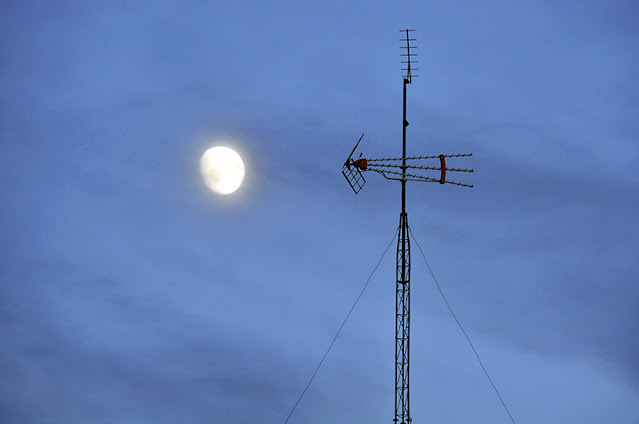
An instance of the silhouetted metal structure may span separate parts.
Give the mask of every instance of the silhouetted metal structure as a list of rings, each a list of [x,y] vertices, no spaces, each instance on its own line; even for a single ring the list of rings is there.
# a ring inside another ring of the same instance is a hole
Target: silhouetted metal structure
[[[371,171],[379,173],[387,179],[401,181],[401,209],[398,232],[398,239],[396,259],[396,325],[395,338],[396,342],[395,355],[395,413],[393,421],[400,424],[411,424],[409,382],[410,360],[410,248],[409,229],[406,208],[406,181],[435,182],[473,188],[468,184],[446,180],[447,172],[473,172],[472,169],[446,168],[446,158],[467,157],[473,154],[462,154],[406,157],[406,129],[409,124],[406,118],[406,97],[407,85],[412,84],[412,71],[418,69],[411,66],[418,62],[412,59],[417,56],[412,49],[416,47],[410,44],[416,40],[410,37],[411,30],[407,29],[400,32],[405,32],[406,38],[399,40],[405,43],[402,63],[406,65],[402,70],[407,72],[403,77],[403,118],[402,157],[373,159],[359,158],[353,161],[352,157],[365,134],[362,134],[342,168],[342,172],[356,195],[360,192],[366,182],[362,172]],[[438,177],[425,175],[424,171],[438,171]],[[434,165],[425,165],[425,161],[439,159]]]

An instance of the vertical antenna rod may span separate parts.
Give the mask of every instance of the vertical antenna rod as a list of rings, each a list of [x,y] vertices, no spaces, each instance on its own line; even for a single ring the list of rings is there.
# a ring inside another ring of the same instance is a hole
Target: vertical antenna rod
[[[395,358],[395,413],[393,421],[400,424],[410,424],[412,420],[410,416],[409,369],[410,357],[410,245],[406,207],[407,156],[406,149],[406,129],[409,124],[406,118],[406,103],[407,85],[412,82],[411,67],[411,58],[416,55],[410,51],[412,38],[408,34],[414,30],[405,29],[406,38],[401,40],[406,42],[406,46],[402,46],[407,52],[401,55],[407,59],[402,62],[407,64],[406,73],[403,79],[403,117],[402,128],[403,132],[402,143],[401,188],[401,198],[402,202],[398,233],[398,241],[396,259],[396,332],[395,337],[396,341]]]

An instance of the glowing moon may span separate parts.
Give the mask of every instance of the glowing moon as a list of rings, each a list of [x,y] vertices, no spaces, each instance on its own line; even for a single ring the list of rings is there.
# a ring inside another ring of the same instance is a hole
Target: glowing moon
[[[222,146],[217,146],[207,150],[202,157],[200,163],[200,168],[205,184],[212,190],[220,194],[226,195],[235,192],[242,184],[245,174],[245,167],[240,155],[230,148]]]

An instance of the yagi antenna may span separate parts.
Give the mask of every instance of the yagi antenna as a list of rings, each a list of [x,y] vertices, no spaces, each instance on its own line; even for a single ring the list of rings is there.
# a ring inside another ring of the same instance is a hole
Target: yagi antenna
[[[406,33],[406,38],[399,40],[406,42],[406,46],[400,46],[401,49],[406,49],[406,53],[402,53],[401,56],[406,60],[402,60],[401,64],[405,64],[408,66],[406,68],[402,68],[403,71],[406,71],[406,73],[403,77],[408,80],[408,84],[412,83],[412,70],[418,70],[418,68],[411,68],[411,64],[419,63],[415,60],[410,59],[417,56],[417,54],[411,52],[411,48],[415,50],[416,46],[411,46],[409,42],[417,40],[409,37],[409,33],[416,31],[407,29],[401,31]],[[418,77],[418,74],[413,76]]]
[[[406,181],[432,182],[472,188],[472,185],[447,179],[450,173],[473,173],[474,169],[448,167],[447,158],[460,158],[473,156],[469,153],[461,154],[443,154],[427,156],[406,156],[406,129],[409,124],[406,118],[406,95],[407,85],[411,84],[414,76],[416,60],[415,46],[411,44],[417,39],[409,37],[414,30],[405,29],[401,31],[406,37],[399,40],[406,44],[401,47],[402,51],[403,77],[403,119],[402,156],[373,159],[359,158],[353,161],[352,157],[363,137],[361,136],[342,167],[342,172],[355,193],[360,193],[365,183],[363,172],[374,171],[387,179],[401,182],[401,207],[396,260],[396,310],[395,391],[395,424],[410,424],[412,420],[410,413],[409,379],[410,293],[410,245],[406,206]]]
[[[350,161],[350,166],[357,168],[353,171],[373,171],[378,173],[390,180],[405,181],[413,181],[436,182],[443,184],[449,184],[473,189],[473,185],[454,181],[447,180],[447,172],[456,172],[473,173],[474,169],[454,168],[448,168],[446,165],[446,158],[467,157],[474,156],[471,154],[458,154],[446,155],[442,154],[434,156],[409,157],[403,158],[393,158],[371,159],[362,158]],[[428,159],[439,159],[439,166],[430,165],[421,165],[421,163]],[[437,174],[430,176],[424,174],[424,171],[438,171]],[[404,166],[404,159],[407,163]],[[407,170],[411,172],[404,172]]]

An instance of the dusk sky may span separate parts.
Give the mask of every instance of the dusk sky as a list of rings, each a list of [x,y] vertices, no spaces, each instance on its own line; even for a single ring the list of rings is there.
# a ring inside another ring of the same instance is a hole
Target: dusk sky
[[[401,29],[414,28],[420,69],[408,89],[408,155],[475,154],[449,163],[476,170],[462,179],[475,189],[419,182],[408,183],[408,221],[449,301],[517,423],[639,424],[639,6],[633,1],[194,1],[21,1],[2,1],[0,11],[0,422],[10,424],[283,423],[393,235],[399,222],[400,184],[369,172],[365,188],[355,196],[340,169],[361,133],[366,134],[358,150],[366,157],[401,156],[402,131]],[[395,241],[289,423],[392,423],[394,409]],[[509,418],[442,299],[414,242],[412,246],[411,413],[414,423],[511,423]],[[245,159],[246,179],[238,191],[225,197],[209,190],[200,176],[199,160],[207,148],[217,145],[231,146]]]

